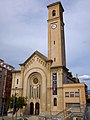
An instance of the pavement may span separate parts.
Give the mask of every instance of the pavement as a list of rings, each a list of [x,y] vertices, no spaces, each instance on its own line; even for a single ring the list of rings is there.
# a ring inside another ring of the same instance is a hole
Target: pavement
[[[39,120],[38,117],[39,116],[28,116],[28,120]],[[0,120],[12,120],[12,118],[12,117],[7,116],[3,116],[4,119],[1,118],[3,117],[0,117]],[[16,116],[15,118],[13,120],[16,120]]]
[[[12,118],[7,116],[3,116],[2,118],[0,115],[0,120],[12,120]]]
[[[87,115],[87,120],[90,120],[90,104],[86,107],[88,108],[87,110],[87,114],[86,117]],[[38,116],[27,116],[28,120],[39,120]],[[2,119],[1,115],[0,117],[0,120],[8,120],[12,120],[12,117],[8,116],[3,116],[4,119]],[[16,120],[16,118],[15,116],[13,120]],[[69,118],[68,120],[72,120],[72,117],[71,119]]]

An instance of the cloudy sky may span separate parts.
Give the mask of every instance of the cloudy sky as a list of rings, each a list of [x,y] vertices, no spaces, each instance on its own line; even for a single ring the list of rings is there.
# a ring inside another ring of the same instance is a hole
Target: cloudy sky
[[[47,11],[47,5],[53,2],[55,2],[58,0],[0,0],[0,58],[4,60],[7,63],[13,65],[16,69],[20,69],[18,64],[22,63],[36,50],[40,51],[42,53],[47,56],[47,43],[48,38],[47,29],[47,18],[48,20]],[[64,14],[65,31],[66,49],[67,66],[74,76],[77,74],[82,80],[82,81],[86,81],[90,84],[89,79],[90,81],[90,0],[61,0],[63,6],[65,11]]]

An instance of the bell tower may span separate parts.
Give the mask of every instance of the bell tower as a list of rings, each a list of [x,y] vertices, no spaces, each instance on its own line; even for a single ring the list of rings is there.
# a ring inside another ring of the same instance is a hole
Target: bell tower
[[[50,90],[48,94],[48,96],[49,96],[51,97],[47,99],[49,99],[48,102],[50,105],[51,106],[50,110],[52,113],[56,111],[60,111],[59,112],[64,110],[64,104],[63,100],[64,102],[63,93],[63,85],[66,81],[66,70],[67,72],[66,64],[65,47],[64,29],[63,14],[64,10],[61,4],[61,2],[57,2],[53,3],[47,6],[48,10],[48,58],[49,60],[53,60],[53,61],[50,68],[50,77],[49,82]],[[49,108],[48,109],[49,111]]]
[[[62,66],[66,67],[66,63],[65,48],[65,42],[64,33],[64,29],[63,14],[64,10],[61,4],[61,2],[58,2],[51,4],[47,6],[48,10],[48,59],[49,59],[53,60],[52,67],[57,66]]]

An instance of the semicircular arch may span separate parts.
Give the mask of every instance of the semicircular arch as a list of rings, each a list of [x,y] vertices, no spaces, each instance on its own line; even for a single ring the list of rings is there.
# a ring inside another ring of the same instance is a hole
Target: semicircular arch
[[[30,85],[30,80],[29,80],[31,78],[31,76],[35,78],[33,75],[33,74],[38,74],[39,77],[41,80],[40,80],[40,83],[42,88],[44,86],[44,88],[43,89],[46,89],[46,84],[47,84],[47,76],[44,70],[40,68],[33,68],[29,70],[25,75],[24,77],[24,81],[23,81],[23,96],[27,97],[29,93],[29,88],[30,86],[29,85]],[[30,75],[32,75],[30,76]]]

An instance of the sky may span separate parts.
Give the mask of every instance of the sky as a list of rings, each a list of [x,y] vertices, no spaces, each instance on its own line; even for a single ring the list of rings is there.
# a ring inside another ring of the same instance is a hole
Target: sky
[[[0,59],[2,59],[7,63],[13,66],[17,69],[19,69],[19,64],[24,62],[33,52],[37,50],[39,51],[46,56],[47,56],[48,46],[48,37],[47,24],[48,14],[47,7],[50,3],[57,2],[57,0],[0,0]],[[90,89],[90,69],[89,71],[90,65],[90,12],[90,0],[61,0],[61,2],[64,8],[64,14],[65,32],[66,52],[66,59],[67,67],[69,70],[75,76],[77,73],[78,75],[82,82],[86,82]]]

